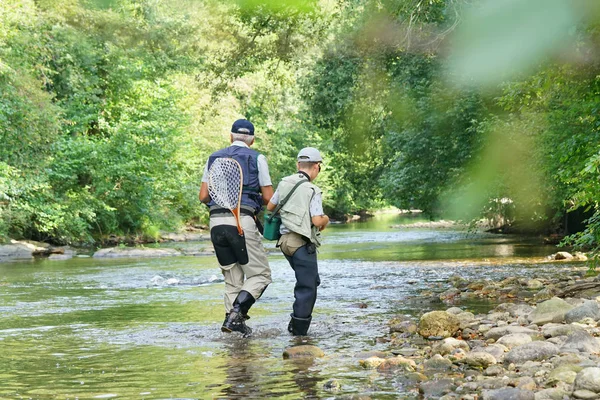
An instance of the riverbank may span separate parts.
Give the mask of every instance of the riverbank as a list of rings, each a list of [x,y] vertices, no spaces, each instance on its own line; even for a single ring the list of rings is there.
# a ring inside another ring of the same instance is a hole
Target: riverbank
[[[389,352],[366,352],[360,356],[359,365],[380,374],[381,378],[402,376],[405,391],[417,397],[434,399],[493,400],[526,399],[544,400],[569,398],[584,399],[600,399],[600,277],[586,277],[584,264],[571,275],[562,275],[549,278],[528,278],[510,277],[498,282],[490,279],[467,280],[457,275],[447,280],[441,292],[422,291],[414,298],[422,303],[441,310],[428,311],[419,317],[399,315],[388,322],[389,330],[376,339],[380,343],[389,343]],[[461,305],[478,300],[493,302],[498,305],[486,314],[474,314]]]

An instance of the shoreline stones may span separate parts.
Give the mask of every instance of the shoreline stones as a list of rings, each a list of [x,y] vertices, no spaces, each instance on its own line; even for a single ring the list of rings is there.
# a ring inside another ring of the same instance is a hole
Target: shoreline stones
[[[405,388],[407,393],[419,393],[423,399],[464,400],[488,399],[495,400],[523,399],[548,400],[569,398],[578,399],[600,399],[600,296],[589,296],[585,298],[559,296],[566,287],[587,284],[594,280],[575,275],[536,279],[510,278],[500,282],[469,281],[454,277],[449,280],[454,288],[443,290],[440,300],[449,302],[448,309],[426,312],[420,318],[403,316],[390,321],[389,338],[380,343],[390,343],[390,354],[402,354],[402,349],[412,349],[404,359],[413,361],[409,369],[381,367],[397,364],[391,355],[365,358],[358,364],[379,373],[393,371],[397,374],[421,374],[420,380],[407,380]],[[474,294],[478,297],[506,300],[485,314],[476,314],[459,307],[461,299],[470,299]],[[451,294],[452,300],[444,299]],[[514,292],[514,297],[506,295]]]

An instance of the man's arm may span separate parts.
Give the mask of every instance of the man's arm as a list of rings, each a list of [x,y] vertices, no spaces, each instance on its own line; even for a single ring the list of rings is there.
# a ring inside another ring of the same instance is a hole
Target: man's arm
[[[263,204],[269,205],[268,204],[274,193],[273,186],[262,186],[260,187],[261,191],[263,200]]]
[[[320,216],[315,216],[311,217],[311,222],[312,220],[313,225],[318,227],[321,232],[326,227],[329,222],[329,217],[326,215],[318,215]]]
[[[208,189],[208,186],[206,182],[202,182],[201,187],[199,193],[199,200],[203,203],[207,203],[210,201],[210,197]]]

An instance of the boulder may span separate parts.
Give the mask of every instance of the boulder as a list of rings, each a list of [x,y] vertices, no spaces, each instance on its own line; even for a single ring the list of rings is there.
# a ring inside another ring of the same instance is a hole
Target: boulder
[[[16,260],[25,260],[32,259],[34,251],[33,246],[29,246],[25,244],[19,243],[0,245],[0,262]]]
[[[565,314],[565,322],[567,323],[578,322],[586,318],[591,318],[594,320],[600,320],[600,309],[597,301],[593,300],[587,300],[581,305],[572,309]]]
[[[539,332],[525,327],[513,325],[504,326],[493,328],[487,331],[484,335],[486,339],[491,339],[498,340],[500,337],[511,334],[516,334],[520,333],[529,335],[530,336],[535,337],[539,335]]]
[[[459,319],[454,315],[445,311],[432,311],[423,315],[420,320],[418,326],[418,333],[425,338],[433,336],[449,337],[458,331],[460,323]]]
[[[416,364],[413,360],[405,358],[401,356],[396,356],[396,357],[384,359],[376,368],[379,372],[387,371],[396,370],[400,369],[407,372],[414,372],[416,369]]]
[[[283,355],[283,359],[308,358],[312,358],[323,357],[324,353],[321,349],[316,346],[310,345],[302,345],[290,347],[284,350]]]
[[[570,253],[566,252],[557,252],[551,256],[551,259],[556,260],[570,260],[574,258]]]
[[[465,357],[462,361],[468,365],[474,367],[486,368],[492,365],[497,363],[496,359],[491,353],[480,351],[475,352],[468,352]]]
[[[589,367],[580,371],[577,375],[574,382],[574,390],[587,390],[597,394],[600,393],[600,367]]]
[[[559,348],[555,345],[551,343],[540,341],[535,341],[513,348],[505,357],[505,363],[511,364],[509,363],[519,364],[528,361],[537,361],[549,358],[559,353]]]
[[[546,338],[561,336],[565,336],[577,331],[583,330],[583,328],[579,326],[570,324],[569,325],[561,324],[555,324],[551,323],[543,326],[542,329],[542,335]]]
[[[525,390],[517,388],[501,388],[503,389],[488,390],[484,390],[482,394],[483,400],[534,400],[535,398],[534,392],[530,390]]]
[[[435,344],[432,348],[432,354],[437,354],[444,355],[452,353],[455,350],[460,348],[466,351],[470,350],[469,346],[466,341],[453,338],[446,338],[441,341]]]
[[[515,334],[510,334],[503,336],[498,339],[496,343],[506,346],[509,350],[515,347],[528,343],[532,342],[531,335],[523,333],[513,333]]]
[[[600,342],[594,337],[584,330],[581,330],[570,333],[567,338],[560,348],[560,351],[565,353],[570,352],[595,353],[596,354],[600,353]]]
[[[557,297],[552,298],[539,304],[538,304],[536,309],[531,312],[528,316],[529,321],[534,324],[541,325],[552,322],[556,323],[560,323],[564,321],[566,313],[574,308],[572,305]]]

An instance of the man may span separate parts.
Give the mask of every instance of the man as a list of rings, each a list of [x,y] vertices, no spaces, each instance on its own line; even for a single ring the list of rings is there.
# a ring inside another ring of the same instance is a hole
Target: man
[[[246,119],[239,119],[233,123],[230,137],[231,145],[212,154],[206,164],[199,194],[199,200],[210,207],[210,222],[211,240],[224,277],[226,287],[224,295],[225,311],[225,319],[221,329],[224,332],[239,332],[248,337],[252,331],[245,323],[250,308],[262,294],[271,281],[271,272],[266,253],[262,244],[262,237],[257,228],[256,215],[271,198],[273,194],[273,190],[266,158],[250,147],[254,142],[254,125]],[[240,222],[244,233],[243,237],[238,234],[236,220],[231,211],[218,206],[210,197],[208,189],[209,169],[215,160],[222,157],[235,159],[240,164],[243,174],[243,186],[241,199]]]
[[[295,190],[280,209],[282,224],[280,231],[282,235],[277,244],[295,272],[296,282],[294,290],[295,299],[288,330],[292,334],[298,336],[306,335],[312,319],[312,312],[316,301],[317,291],[320,281],[318,270],[316,248],[320,246],[320,233],[329,222],[329,217],[323,213],[321,190],[311,182],[317,177],[321,169],[322,158],[318,150],[310,146],[301,150],[297,157],[297,173],[283,179],[267,206],[268,211],[273,211],[279,203],[287,197],[295,186]],[[296,187],[299,182],[303,183]]]

